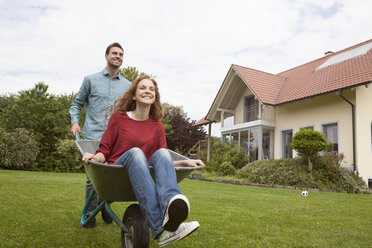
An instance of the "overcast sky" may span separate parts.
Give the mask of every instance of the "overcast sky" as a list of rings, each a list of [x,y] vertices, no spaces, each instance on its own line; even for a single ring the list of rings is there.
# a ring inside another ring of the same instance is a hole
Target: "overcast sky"
[[[206,115],[231,64],[236,64],[275,74],[324,56],[325,51],[337,51],[372,38],[372,1],[368,0],[228,0],[205,1],[201,0],[137,0],[133,1],[87,0],[0,0],[0,94],[13,93],[34,87],[35,83],[42,81],[49,85],[49,92],[57,94],[77,92],[85,75],[91,74],[103,69],[105,65],[104,54],[107,45],[113,42],[120,42],[125,50],[123,66],[135,66],[139,70],[156,76],[159,84],[162,101],[182,106],[192,120],[199,120]]]

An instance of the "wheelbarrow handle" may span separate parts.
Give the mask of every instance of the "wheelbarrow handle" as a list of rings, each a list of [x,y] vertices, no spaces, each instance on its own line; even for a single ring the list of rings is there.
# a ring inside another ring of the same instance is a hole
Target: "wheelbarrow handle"
[[[80,135],[78,133],[75,135],[76,139],[77,140],[81,140]]]

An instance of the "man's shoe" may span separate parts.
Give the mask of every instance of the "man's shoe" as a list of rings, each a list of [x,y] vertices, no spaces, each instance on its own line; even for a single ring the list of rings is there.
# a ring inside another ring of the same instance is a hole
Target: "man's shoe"
[[[157,239],[160,247],[163,247],[167,245],[182,239],[189,235],[196,230],[200,226],[198,222],[199,221],[191,221],[193,222],[186,223],[182,223],[175,232],[169,232],[165,230],[161,233]]]
[[[105,208],[106,207],[102,208],[101,212],[102,218],[106,223],[111,224],[113,220],[105,209]]]
[[[179,195],[176,195],[169,201],[168,206],[165,213],[163,223],[163,229],[170,232],[175,232],[181,223],[185,221],[187,218],[190,211],[190,207],[188,199],[183,195],[181,194],[177,194]]]
[[[87,224],[83,226],[83,227],[87,229],[92,228],[94,228],[96,225],[96,220],[94,216]],[[85,217],[87,218],[90,216]]]

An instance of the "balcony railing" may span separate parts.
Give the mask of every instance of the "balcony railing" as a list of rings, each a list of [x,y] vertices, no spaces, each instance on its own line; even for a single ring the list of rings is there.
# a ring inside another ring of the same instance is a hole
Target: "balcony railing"
[[[259,116],[259,104],[252,104],[254,105],[246,106],[243,108],[244,114],[244,122],[248,122],[253,121],[260,119]]]

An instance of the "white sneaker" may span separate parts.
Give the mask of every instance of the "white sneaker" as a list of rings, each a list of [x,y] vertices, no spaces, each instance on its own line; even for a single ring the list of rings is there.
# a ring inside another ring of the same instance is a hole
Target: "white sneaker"
[[[178,228],[175,232],[170,232],[165,230],[161,233],[157,239],[159,243],[159,246],[162,247],[182,239],[189,235],[196,230],[200,226],[198,221],[192,221],[192,222],[180,224]]]
[[[175,232],[181,223],[185,221],[186,220],[188,216],[190,211],[190,207],[188,199],[183,195],[182,194],[178,194],[171,198],[171,199],[168,204],[167,209],[164,216],[163,223],[163,229],[170,232]]]

